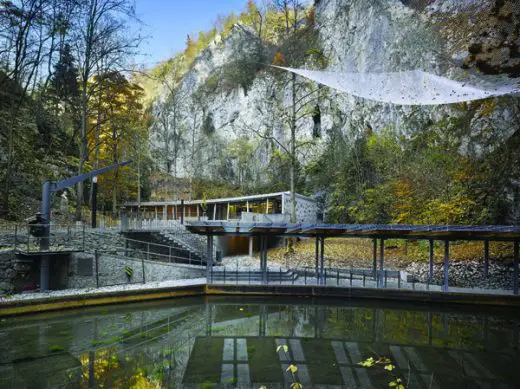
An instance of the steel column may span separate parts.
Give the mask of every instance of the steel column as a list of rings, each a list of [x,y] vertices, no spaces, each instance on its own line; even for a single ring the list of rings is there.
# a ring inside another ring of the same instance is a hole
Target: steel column
[[[320,258],[320,284],[323,285],[325,284],[324,267],[324,244],[325,238],[321,236]]]
[[[519,293],[519,242],[515,240],[514,245],[514,257],[513,261],[514,267],[513,291],[514,295],[518,295]]]
[[[97,176],[96,176],[92,178],[92,184],[91,211],[91,227],[95,229],[96,227],[97,229],[97,197],[98,187]]]
[[[40,241],[40,251],[46,251],[50,249],[50,210],[54,183],[48,181],[44,183],[42,190],[42,196],[41,211],[43,219],[43,235]],[[49,289],[50,277],[50,260],[48,255],[42,255],[40,262],[40,291],[46,291]]]
[[[266,236],[261,236],[261,264],[262,272],[261,270],[262,276],[262,283],[266,284],[267,282],[267,240]]]
[[[448,280],[449,260],[449,241],[446,240],[444,243],[444,253],[443,274],[443,280],[442,291],[448,292]]]
[[[210,283],[210,280],[213,262],[213,236],[211,235],[207,235],[207,243],[206,264],[206,271],[207,283]]]
[[[429,273],[428,284],[431,284],[433,280],[434,266],[433,267],[434,261],[434,240],[429,240]]]
[[[375,281],[377,274],[377,239],[373,239],[373,277]]]
[[[384,286],[384,239],[380,239],[380,271],[378,285],[381,288],[385,287]]]
[[[316,279],[316,283],[319,284],[320,284],[319,270],[319,264],[320,238],[318,237],[316,237],[315,246],[315,265]]]
[[[485,278],[489,278],[489,242],[490,241],[486,240],[484,242],[484,276]]]

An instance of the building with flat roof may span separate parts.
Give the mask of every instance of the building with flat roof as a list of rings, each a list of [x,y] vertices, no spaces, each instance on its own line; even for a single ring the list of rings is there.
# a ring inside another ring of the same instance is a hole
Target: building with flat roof
[[[234,221],[267,222],[277,223],[290,221],[291,203],[291,191],[274,193],[226,198],[199,200],[191,200],[183,201],[179,200],[143,202],[131,202],[124,204],[125,213],[131,218],[139,218],[143,220],[173,220],[196,221],[208,220],[215,221]],[[296,223],[314,223],[318,221],[318,209],[316,200],[296,193]]]

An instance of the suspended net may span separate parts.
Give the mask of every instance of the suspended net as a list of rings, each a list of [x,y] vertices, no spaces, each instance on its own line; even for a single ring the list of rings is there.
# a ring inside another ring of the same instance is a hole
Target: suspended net
[[[512,79],[495,81],[492,83],[480,80],[473,80],[457,81],[418,70],[412,71],[377,73],[355,73],[324,71],[316,71],[273,66],[299,75],[318,83],[355,96],[384,103],[389,103],[399,105],[435,105],[460,103],[500,96],[520,94],[520,83]]]

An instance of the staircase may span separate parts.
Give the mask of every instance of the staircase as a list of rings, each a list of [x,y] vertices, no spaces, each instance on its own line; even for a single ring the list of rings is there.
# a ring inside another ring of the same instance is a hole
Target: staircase
[[[188,231],[185,226],[176,221],[172,221],[168,229],[165,229],[156,233],[164,243],[170,245],[175,245],[190,252],[194,255],[206,261],[207,249],[207,241],[205,236],[194,234]],[[213,260],[217,259],[216,254],[216,247],[213,245]]]
[[[189,232],[185,227],[178,222],[170,221],[168,229],[164,229],[155,231],[151,230],[134,230],[123,233],[127,239],[129,248],[149,252],[156,255],[161,260],[166,260],[170,257],[175,257],[173,262],[177,262],[195,264],[206,265],[207,253],[206,238]],[[213,246],[213,258],[217,260],[215,246]]]

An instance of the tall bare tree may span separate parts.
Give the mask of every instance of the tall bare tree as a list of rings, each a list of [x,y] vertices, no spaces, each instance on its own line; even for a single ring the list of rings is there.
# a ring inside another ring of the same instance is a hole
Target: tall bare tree
[[[95,96],[98,85],[92,81],[95,75],[124,69],[129,56],[135,54],[141,40],[140,36],[134,36],[129,32],[128,21],[135,20],[135,11],[131,0],[80,0],[81,11],[74,22],[74,39],[80,74],[80,118],[79,153],[78,174],[82,174],[85,168],[85,164],[91,151],[88,146],[89,118],[89,102]],[[83,183],[79,183],[77,191],[76,219],[81,219],[81,208],[84,202]]]

